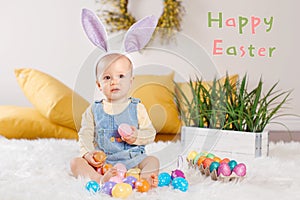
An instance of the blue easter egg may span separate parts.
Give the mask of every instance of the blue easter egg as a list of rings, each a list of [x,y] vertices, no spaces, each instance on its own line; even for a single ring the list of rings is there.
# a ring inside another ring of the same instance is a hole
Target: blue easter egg
[[[183,192],[186,192],[188,188],[188,182],[185,178],[181,177],[177,177],[173,179],[172,183],[173,189],[177,189]]]
[[[214,171],[212,170],[217,170],[220,165],[220,163],[218,162],[212,162],[209,167],[210,172]]]
[[[169,186],[169,185],[171,181],[171,175],[165,172],[163,172],[159,174],[158,179],[158,186],[161,187],[165,186]]]
[[[88,191],[94,193],[98,192],[99,190],[100,192],[100,185],[95,181],[90,181],[85,185],[87,186],[85,186]]]
[[[234,160],[230,160],[228,163],[228,165],[229,165],[231,170],[235,169],[234,168],[237,164],[238,163]]]

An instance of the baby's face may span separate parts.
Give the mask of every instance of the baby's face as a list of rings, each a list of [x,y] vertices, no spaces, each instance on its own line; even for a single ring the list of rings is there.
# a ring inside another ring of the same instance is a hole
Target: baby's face
[[[98,85],[100,89],[106,97],[109,102],[120,103],[127,101],[128,95],[132,82],[132,69],[130,61],[124,56],[122,56],[115,61],[108,67],[105,69],[98,79]]]

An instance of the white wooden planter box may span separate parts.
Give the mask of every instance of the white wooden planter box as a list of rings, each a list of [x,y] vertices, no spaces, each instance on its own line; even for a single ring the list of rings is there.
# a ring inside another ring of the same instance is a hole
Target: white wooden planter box
[[[186,154],[193,150],[198,152],[205,151],[213,153],[217,156],[224,158],[226,157],[234,159],[235,158],[249,158],[264,157],[268,156],[269,149],[268,134],[268,130],[261,133],[244,132],[223,130],[211,129],[207,128],[189,127],[183,126],[181,130],[181,141],[182,147]]]

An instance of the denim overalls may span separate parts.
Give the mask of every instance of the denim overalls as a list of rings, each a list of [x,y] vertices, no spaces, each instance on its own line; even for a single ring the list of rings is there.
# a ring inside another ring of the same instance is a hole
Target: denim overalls
[[[95,135],[96,149],[102,150],[107,156],[106,162],[114,165],[117,163],[121,163],[125,165],[127,169],[132,168],[136,166],[146,157],[144,144],[140,146],[134,145],[130,145],[123,141],[117,131],[118,127],[121,123],[126,123],[137,128],[138,128],[137,109],[137,104],[140,102],[139,99],[134,98],[130,98],[131,102],[130,103],[125,110],[118,114],[114,115],[110,115],[106,113],[103,109],[103,105],[102,100],[94,103],[92,109],[94,117],[95,125]]]

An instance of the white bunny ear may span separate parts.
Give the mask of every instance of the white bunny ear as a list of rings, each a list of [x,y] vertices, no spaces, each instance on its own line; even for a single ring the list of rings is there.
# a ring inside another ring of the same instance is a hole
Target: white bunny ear
[[[153,33],[154,32],[157,25],[158,20],[155,16],[151,15],[153,16],[148,16],[138,21],[131,26],[127,32],[125,36],[124,43],[125,51],[129,53],[131,52],[138,51],[145,47],[151,38]]]
[[[108,48],[107,47],[107,33],[104,26],[95,14],[91,11],[87,9],[83,9],[82,12],[82,25],[84,29],[86,34],[92,43],[99,48],[107,52]]]

